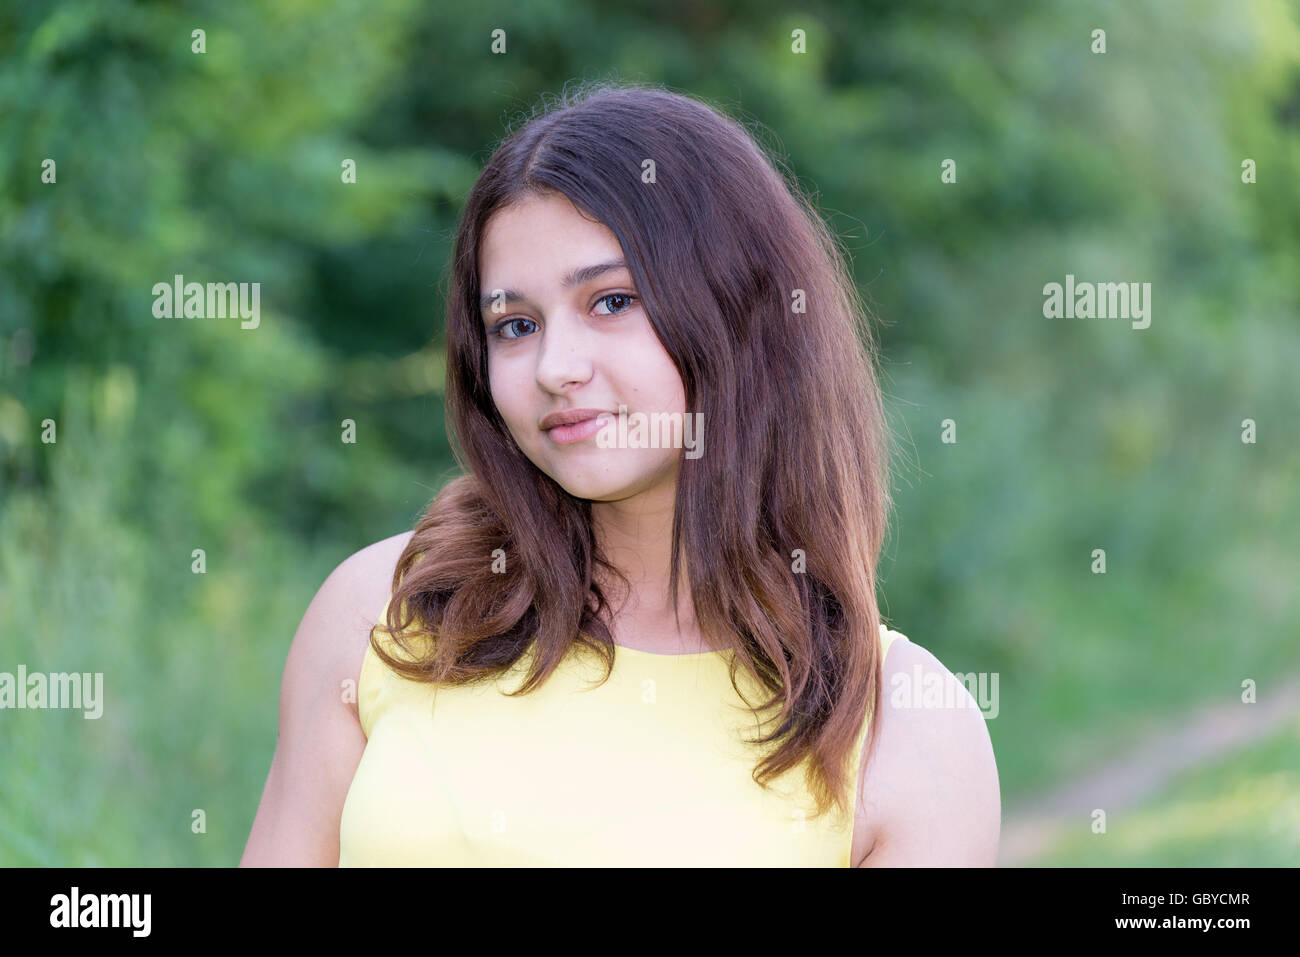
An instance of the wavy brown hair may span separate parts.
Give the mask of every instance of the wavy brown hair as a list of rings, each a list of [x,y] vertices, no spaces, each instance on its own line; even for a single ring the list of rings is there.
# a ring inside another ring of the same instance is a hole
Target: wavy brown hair
[[[467,198],[455,242],[446,309],[448,431],[462,471],[434,498],[397,563],[385,625],[407,658],[391,657],[371,634],[376,655],[407,678],[446,684],[478,683],[518,663],[533,642],[537,652],[518,695],[539,687],[577,643],[597,649],[609,675],[616,654],[606,616],[613,612],[593,573],[601,568],[627,582],[604,558],[593,533],[590,502],[570,495],[523,454],[496,409],[489,388],[487,346],[479,308],[478,252],[491,214],[528,195],[560,194],[615,233],[654,331],[682,377],[688,410],[708,415],[710,442],[702,457],[681,460],[672,533],[671,601],[677,604],[680,563],[685,559],[696,616],[709,648],[734,649],[731,684],[742,666],[772,694],[756,710],[776,709],[774,730],[761,739],[754,780],[762,786],[806,759],[805,779],[821,814],[832,806],[847,811],[853,745],[870,706],[870,749],[874,748],[881,671],[874,577],[890,510],[887,440],[868,318],[837,242],[805,194],[741,124],[702,102],[659,86],[594,81],[540,104],[499,143]],[[655,161],[656,183],[642,182],[644,160]],[[493,554],[506,556],[504,575],[493,569]]]

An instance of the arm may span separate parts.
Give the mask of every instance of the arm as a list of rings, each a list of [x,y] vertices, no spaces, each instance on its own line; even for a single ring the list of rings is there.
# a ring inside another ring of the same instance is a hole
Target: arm
[[[343,680],[357,682],[373,619],[387,598],[396,561],[410,533],[403,533],[359,551],[335,568],[311,601],[289,648],[281,686],[278,735],[273,759],[240,866],[338,866],[339,832],[343,804],[366,743],[354,702],[344,701]]]
[[[929,651],[911,642],[897,642],[886,659],[877,748],[862,785],[868,808],[875,821],[874,845],[859,867],[935,866],[984,867],[996,864],[1000,832],[1001,802],[996,764],[985,720],[969,692]],[[924,681],[928,675],[938,675],[954,698],[969,707],[949,708],[915,706],[921,690],[915,687],[915,670],[919,666]],[[912,686],[914,707],[908,707],[894,692],[904,681]]]

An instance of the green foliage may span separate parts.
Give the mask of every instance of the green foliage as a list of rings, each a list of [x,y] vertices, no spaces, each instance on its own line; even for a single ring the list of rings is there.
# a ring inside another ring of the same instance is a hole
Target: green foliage
[[[0,712],[0,862],[8,864],[231,864],[244,844],[274,744],[278,684],[288,643],[313,590],[346,554],[409,527],[452,467],[441,411],[440,292],[460,204],[505,123],[569,80],[602,76],[659,82],[730,108],[787,161],[837,231],[881,323],[884,386],[899,447],[896,522],[884,562],[883,608],[893,624],[957,671],[999,671],[1004,695],[992,731],[1005,798],[1054,781],[1127,740],[1143,720],[1236,692],[1243,678],[1300,669],[1299,557],[1280,543],[1300,541],[1294,369],[1299,359],[1300,14],[1288,3],[1078,4],[691,4],[422,4],[409,0],[168,4],[26,2],[0,11],[0,669],[105,671],[108,706],[98,722],[73,713]],[[1153,324],[1042,318],[1042,287],[1070,273],[1082,281],[1151,281]],[[262,324],[153,316],[153,286],[179,274],[195,281],[261,282]],[[488,52],[496,27],[508,30],[507,55]],[[208,834],[189,832],[192,809],[207,810]],[[1107,549],[1107,574],[1091,574],[1092,549]],[[1090,32],[1107,29],[1108,53],[1090,52]],[[206,549],[207,574],[190,573],[192,549]],[[1244,418],[1258,422],[1258,444],[1240,442]],[[957,444],[938,441],[943,419],[957,422]],[[1240,182],[1244,157],[1257,162],[1258,184]],[[1208,845],[1198,862],[1241,861]],[[790,52],[794,29],[806,31],[808,54]],[[340,441],[343,419],[356,421],[356,445]],[[41,182],[44,159],[57,160],[57,183]],[[957,160],[957,183],[939,182],[947,158]],[[57,443],[41,443],[43,420],[57,422]],[[206,53],[192,53],[192,30],[205,29]],[[341,181],[343,160],[356,161],[356,183]]]

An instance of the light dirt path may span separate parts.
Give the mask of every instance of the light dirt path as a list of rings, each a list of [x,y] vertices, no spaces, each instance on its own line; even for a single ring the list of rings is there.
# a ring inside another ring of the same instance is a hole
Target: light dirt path
[[[1144,734],[1123,756],[1082,774],[1063,786],[1025,798],[1004,812],[998,866],[1030,866],[1068,829],[1087,834],[1093,809],[1101,808],[1109,814],[1135,805],[1162,788],[1181,772],[1211,761],[1280,731],[1289,722],[1300,728],[1300,675],[1278,684],[1261,683],[1256,704],[1231,702],[1203,707],[1177,720],[1170,721]]]

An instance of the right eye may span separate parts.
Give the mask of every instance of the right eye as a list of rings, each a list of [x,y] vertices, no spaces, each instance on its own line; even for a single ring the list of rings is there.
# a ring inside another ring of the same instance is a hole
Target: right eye
[[[521,338],[524,336],[516,335],[507,336],[502,334],[502,331],[515,323],[520,322],[531,323],[532,320],[520,317],[505,320],[494,327],[490,334],[500,339],[507,340]]]

